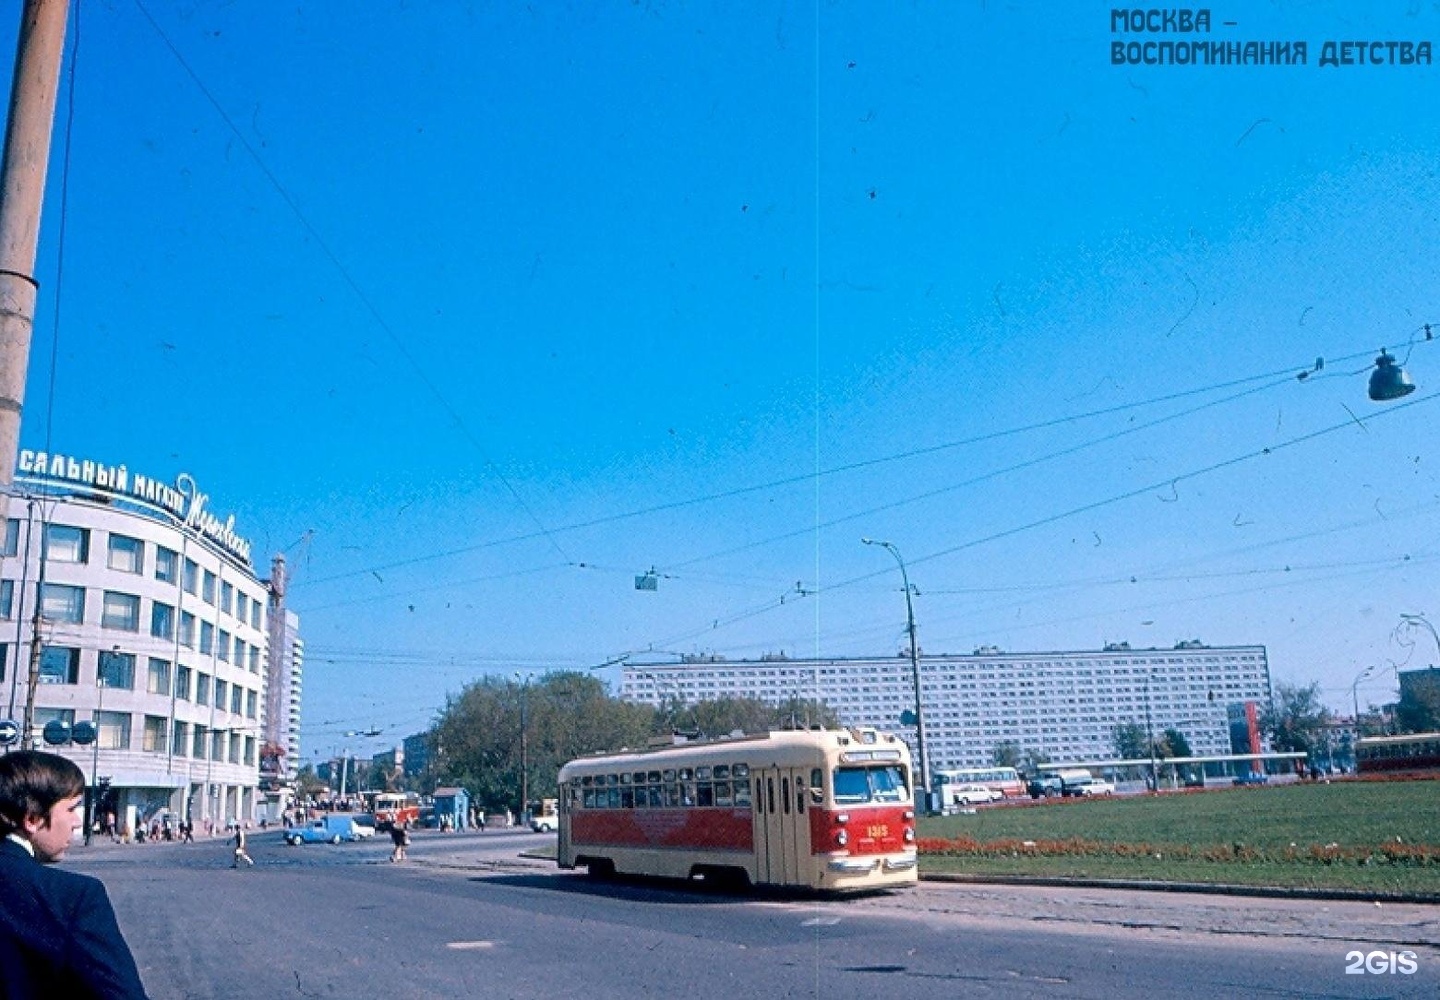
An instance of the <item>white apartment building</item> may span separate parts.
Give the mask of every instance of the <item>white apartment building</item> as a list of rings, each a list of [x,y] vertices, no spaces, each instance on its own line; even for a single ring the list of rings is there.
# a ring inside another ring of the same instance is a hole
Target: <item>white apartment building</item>
[[[1168,649],[1133,649],[1121,642],[1100,650],[1008,653],[986,646],[969,655],[922,655],[919,660],[925,748],[930,770],[989,765],[995,745],[1008,741],[1060,763],[1112,758],[1116,725],[1148,725],[1157,736],[1170,727],[1183,732],[1196,756],[1231,753],[1227,706],[1270,700],[1270,678],[1264,646],[1211,647],[1189,640]],[[731,660],[718,656],[686,656],[680,662],[628,663],[622,668],[621,698],[655,706],[729,697],[749,697],[776,704],[794,697],[822,700],[848,725],[873,726],[903,735],[914,749],[914,728],[900,723],[902,714],[915,708],[914,674],[909,656],[798,660],[772,654],[756,660]]]
[[[108,786],[99,807],[129,826],[168,812],[173,824],[188,815],[198,827],[254,818],[266,687],[268,590],[252,569],[249,543],[234,532],[234,518],[219,519],[189,475],[180,475],[172,485],[112,466],[26,450],[20,453],[14,494],[7,498],[0,562],[0,694],[4,699],[4,718],[22,725],[32,703],[32,730],[18,741],[69,756],[95,785]],[[83,745],[66,738],[93,722],[99,738]],[[41,738],[48,722],[51,735],[59,744]]]

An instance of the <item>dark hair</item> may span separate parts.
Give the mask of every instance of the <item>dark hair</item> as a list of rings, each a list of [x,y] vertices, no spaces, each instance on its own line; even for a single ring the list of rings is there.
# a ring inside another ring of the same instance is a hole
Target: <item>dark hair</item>
[[[18,751],[0,757],[0,836],[23,831],[26,818],[47,816],[56,803],[83,792],[85,785],[83,771],[71,761],[58,755],[39,751]]]

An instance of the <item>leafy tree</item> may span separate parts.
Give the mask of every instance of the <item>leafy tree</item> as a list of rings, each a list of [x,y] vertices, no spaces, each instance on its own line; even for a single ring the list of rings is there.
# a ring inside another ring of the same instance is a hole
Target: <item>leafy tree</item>
[[[451,696],[432,730],[435,784],[464,786],[482,808],[493,810],[508,807],[522,813],[521,792],[523,784],[531,800],[556,795],[558,769],[564,762],[585,754],[644,746],[653,724],[653,710],[611,698],[598,678],[579,672],[554,672],[529,683],[489,675]]]
[[[1021,763],[1022,755],[1020,745],[1016,742],[1007,740],[994,745],[992,749],[992,763],[997,767],[1016,767]]]
[[[1052,758],[1042,751],[1035,749],[1028,749],[1024,753],[1020,766],[1021,770],[1028,775],[1035,775],[1040,773],[1039,765],[1050,763]]]
[[[1157,746],[1157,757],[1187,757],[1192,756],[1192,750],[1184,734],[1175,728],[1167,728]]]
[[[1117,723],[1112,729],[1112,737],[1115,753],[1118,758],[1130,760],[1147,758],[1151,755],[1145,727],[1137,723]]]
[[[1305,686],[1277,683],[1271,703],[1261,715],[1261,728],[1269,737],[1273,750],[1281,752],[1298,752],[1311,753],[1322,748],[1326,731],[1332,720],[1332,712],[1321,703],[1318,681]]]
[[[1396,708],[1396,720],[1401,733],[1433,732],[1440,729],[1440,669],[1432,667],[1426,671],[1406,672],[1406,682],[1401,685],[1400,698]]]
[[[315,798],[325,795],[328,791],[328,785],[319,778],[313,765],[308,763],[303,765],[298,769],[295,779],[295,787],[299,796],[303,798]]]

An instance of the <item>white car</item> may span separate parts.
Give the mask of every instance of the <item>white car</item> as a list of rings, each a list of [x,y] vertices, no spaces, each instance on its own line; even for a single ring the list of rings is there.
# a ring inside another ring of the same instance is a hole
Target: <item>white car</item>
[[[953,804],[966,806],[980,804],[987,804],[1004,798],[1004,794],[998,790],[987,786],[971,784],[953,786],[950,790]]]
[[[1081,797],[1110,796],[1115,793],[1116,787],[1113,783],[1097,778],[1091,778],[1074,784],[1072,794]]]
[[[358,819],[352,821],[351,828],[354,834],[363,839],[374,837],[376,833],[375,827],[363,822]]]

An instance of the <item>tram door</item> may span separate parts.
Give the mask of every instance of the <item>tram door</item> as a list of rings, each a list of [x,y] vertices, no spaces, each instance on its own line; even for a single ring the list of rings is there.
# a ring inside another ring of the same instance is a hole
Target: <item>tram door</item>
[[[757,854],[757,878],[760,882],[781,885],[808,884],[810,877],[808,870],[810,848],[804,771],[772,767],[751,769],[754,782],[754,836]]]
[[[570,786],[562,785],[559,790],[558,808],[559,816],[558,840],[557,845],[557,857],[561,863],[570,861],[571,856],[571,827],[573,816],[570,806]]]

